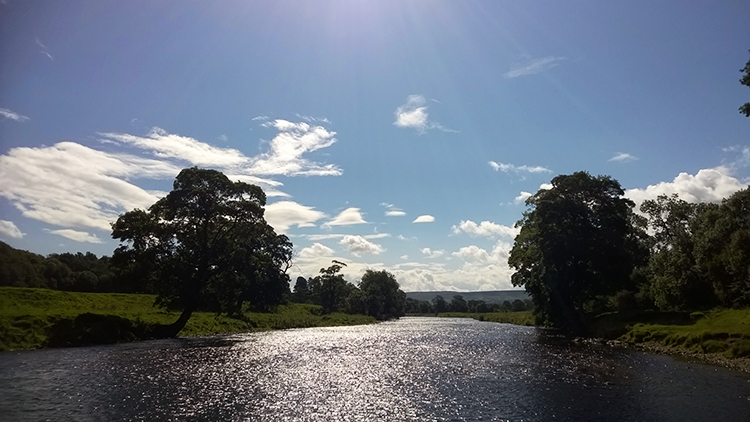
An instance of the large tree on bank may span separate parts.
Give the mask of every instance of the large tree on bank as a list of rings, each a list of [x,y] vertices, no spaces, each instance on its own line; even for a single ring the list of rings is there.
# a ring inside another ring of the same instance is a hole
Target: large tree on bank
[[[293,247],[286,236],[276,234],[264,219],[265,194],[260,187],[240,182],[232,182],[223,173],[213,170],[189,168],[181,171],[174,183],[173,190],[145,211],[138,209],[122,214],[113,225],[112,237],[121,241],[113,256],[113,261],[124,267],[137,268],[133,273],[149,277],[157,296],[156,304],[170,309],[181,310],[182,314],[175,323],[160,328],[156,336],[173,337],[182,329],[194,311],[199,309],[231,313],[241,313],[243,301],[250,301],[254,307],[264,307],[280,302],[289,289],[287,272]]]
[[[592,299],[613,294],[625,286],[634,267],[644,261],[647,252],[642,245],[646,235],[642,227],[646,223],[633,214],[634,203],[623,197],[624,191],[617,181],[607,176],[593,177],[584,171],[553,178],[551,189],[542,189],[525,202],[529,208],[517,224],[521,230],[510,253],[509,265],[517,270],[512,277],[513,286],[523,286],[532,297],[538,321],[577,334],[585,333],[587,322],[585,305]]]

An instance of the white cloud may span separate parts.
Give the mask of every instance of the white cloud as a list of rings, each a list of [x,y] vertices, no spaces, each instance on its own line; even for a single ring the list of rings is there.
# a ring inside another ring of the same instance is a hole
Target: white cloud
[[[39,52],[44,55],[47,56],[50,60],[54,61],[54,57],[49,53],[49,51],[48,47],[43,44],[39,39],[40,38],[36,38],[35,41],[38,46],[42,48],[43,49]]]
[[[106,140],[132,145],[142,149],[148,150],[160,158],[175,159],[185,161],[193,165],[226,168],[236,168],[249,161],[248,157],[244,156],[240,151],[233,149],[216,147],[192,138],[168,133],[161,128],[155,127],[144,137],[127,134],[109,133],[99,133]]]
[[[443,250],[433,250],[430,248],[424,248],[422,249],[421,250],[422,254],[427,258],[431,259],[435,259],[443,256],[446,252]]]
[[[385,216],[393,217],[404,216],[407,214],[401,209],[394,206],[396,205],[385,203],[384,203],[379,204],[387,208],[386,209]]]
[[[391,237],[391,234],[387,233],[373,233],[375,234],[365,235],[364,238],[369,239],[375,239],[386,238]]]
[[[264,215],[267,222],[279,233],[286,233],[291,226],[304,227],[309,227],[314,226],[316,221],[326,217],[325,213],[316,210],[312,207],[305,206],[292,201],[279,201],[266,206]]]
[[[608,162],[628,162],[637,160],[638,158],[627,153],[618,152],[616,155],[609,159]]]
[[[133,177],[154,178],[171,178],[177,175],[179,168],[161,161],[146,159],[130,155],[105,153],[71,142],[61,142],[51,147],[31,148],[13,148],[7,154],[0,156],[0,195],[8,199],[26,217],[65,227],[88,227],[109,231],[111,223],[123,212],[138,208],[146,209],[159,198],[155,193],[147,191],[124,180]]]
[[[435,221],[434,217],[430,215],[420,215],[412,222],[415,223],[430,223]]]
[[[512,227],[507,226],[487,221],[482,221],[479,225],[470,220],[461,221],[461,224],[452,226],[452,230],[454,234],[460,234],[461,232],[469,234],[473,236],[481,236],[490,237],[503,236],[513,238],[520,232],[520,228]]]
[[[12,238],[19,239],[26,235],[24,232],[23,234],[13,222],[4,220],[0,220],[0,236],[4,235]]]
[[[543,173],[551,173],[553,170],[540,166],[530,166],[524,165],[520,166],[516,166],[512,164],[499,163],[494,161],[489,161],[489,165],[496,171],[501,171],[507,174],[515,173],[513,174],[528,173],[536,174]]]
[[[68,229],[61,229],[59,230],[50,230],[49,232],[78,242],[85,243],[89,243],[100,244],[104,242],[95,235],[87,232]]]
[[[298,257],[302,259],[314,259],[320,257],[329,257],[334,254],[334,250],[326,246],[319,243],[315,243],[309,247],[303,249],[299,252]]]
[[[446,132],[450,132],[457,133],[457,131],[443,127],[440,123],[429,120],[429,116],[427,112],[426,101],[424,97],[420,95],[411,95],[407,97],[407,102],[397,108],[395,112],[396,120],[393,124],[399,127],[408,128],[412,128],[416,130],[421,134],[430,129],[437,129]]]
[[[358,235],[346,235],[338,242],[347,249],[351,253],[356,256],[363,254],[369,254],[376,255],[381,253],[386,250],[382,246],[372,242]]]
[[[509,79],[527,75],[538,74],[557,66],[558,64],[567,59],[564,57],[559,57],[550,56],[542,58],[529,60],[523,63],[515,63],[511,66],[511,70],[503,75],[504,77]]]
[[[295,112],[295,116],[301,119],[311,123],[318,122],[329,124],[333,123],[328,119],[324,117],[316,117],[304,115],[301,115]]]
[[[671,195],[675,193],[682,199],[690,203],[709,202],[717,203],[738,191],[747,187],[747,183],[742,182],[735,178],[726,174],[719,169],[701,169],[695,176],[684,172],[680,174],[671,182],[662,182],[654,185],[650,185],[644,189],[639,188],[626,190],[625,196],[636,203],[636,211],[644,201],[650,199],[655,199],[660,195]]]
[[[518,196],[514,198],[514,203],[517,204],[521,204],[526,203],[524,202],[534,194],[525,191],[521,191],[519,195]]]
[[[256,185],[262,188],[267,197],[290,197],[292,196],[275,188],[278,186],[282,186],[283,183],[269,179],[257,177],[257,176],[230,174],[226,174],[227,178],[235,182],[242,182]]]
[[[343,211],[338,215],[330,221],[322,225],[325,227],[354,225],[359,224],[363,224],[367,223],[364,219],[361,213],[359,208],[350,207]]]
[[[329,131],[321,126],[312,126],[306,123],[295,123],[284,120],[275,120],[264,124],[264,126],[276,128],[279,132],[270,142],[269,151],[251,160],[246,172],[250,174],[295,176],[302,175],[326,176],[330,175],[337,176],[342,174],[342,170],[334,164],[321,164],[302,158],[304,154],[333,145],[336,141],[335,132]]]
[[[2,108],[0,108],[0,116],[15,121],[22,122],[30,120],[30,118],[26,116],[19,114],[8,109]]]

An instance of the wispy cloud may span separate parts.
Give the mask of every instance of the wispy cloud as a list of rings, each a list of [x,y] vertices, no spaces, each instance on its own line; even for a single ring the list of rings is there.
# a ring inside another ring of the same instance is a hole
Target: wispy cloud
[[[35,43],[43,49],[39,52],[45,55],[46,56],[52,61],[54,61],[54,57],[50,54],[48,47],[41,42],[39,38],[35,38]]]
[[[303,155],[332,145],[337,141],[335,137],[336,132],[329,131],[321,126],[313,126],[305,122],[296,123],[283,120],[275,120],[264,123],[263,126],[276,128],[280,132],[269,142],[269,151],[251,159],[249,164],[246,168],[246,172],[250,174],[296,176],[337,176],[342,174],[342,170],[334,164],[323,164],[311,161],[303,157]]]
[[[434,217],[430,215],[420,215],[412,222],[415,223],[430,223],[435,221]]]
[[[368,223],[365,221],[359,208],[350,207],[343,211],[331,220],[323,225],[325,227],[340,226],[344,226],[360,224],[364,224]]]
[[[386,250],[381,245],[371,242],[363,237],[356,235],[346,235],[338,242],[343,246],[352,254],[356,256],[363,254],[378,255]]]
[[[155,127],[144,137],[127,134],[111,133],[99,133],[106,140],[113,141],[125,144],[129,144],[148,151],[160,158],[181,160],[193,165],[226,168],[237,168],[248,162],[249,158],[237,150],[233,149],[216,147],[189,137],[171,134],[160,128]]]
[[[307,122],[314,123],[322,123],[331,124],[332,122],[328,119],[324,117],[316,117],[298,114],[299,113],[295,113],[295,116]]]
[[[0,236],[6,236],[12,238],[19,239],[26,235],[22,233],[20,229],[13,222],[4,220],[0,220]]]
[[[394,206],[396,205],[385,203],[381,203],[380,205],[386,207],[385,216],[393,217],[404,216],[407,214],[401,209]]]
[[[74,230],[70,229],[62,229],[58,230],[48,230],[50,233],[58,235],[77,242],[99,244],[103,243],[102,240],[95,235],[87,232]]]
[[[542,58],[531,59],[523,63],[515,63],[511,66],[511,70],[505,73],[503,76],[509,79],[529,75],[538,74],[557,66],[562,61],[567,59],[564,57],[559,57],[550,56]]]
[[[26,116],[19,114],[8,109],[2,108],[0,108],[0,116],[1,116],[8,119],[19,122],[24,122],[30,120],[30,118]]]
[[[638,158],[630,154],[621,152],[617,152],[613,157],[608,160],[608,162],[628,162],[637,160]]]
[[[303,154],[334,143],[333,133],[319,127],[312,127],[305,123],[294,123],[276,120],[271,124],[281,132],[272,142],[271,152],[255,157],[247,157],[238,150],[213,146],[190,137],[170,133],[155,127],[145,136],[117,133],[99,133],[102,144],[136,147],[138,155],[121,152],[105,152],[72,142],[61,142],[51,147],[30,148],[22,147],[12,149],[0,157],[0,196],[5,197],[26,217],[38,220],[70,230],[83,227],[110,231],[110,225],[121,213],[137,208],[146,209],[166,192],[145,190],[129,181],[133,179],[173,179],[187,164],[222,170],[230,179],[256,184],[264,188],[268,197],[289,197],[277,189],[283,183],[262,177],[266,173],[289,175],[341,174],[336,166],[321,166],[306,160]],[[281,233],[293,226],[302,227],[314,226],[316,221],[325,218],[326,214],[292,201],[282,201],[266,206],[266,219]],[[4,117],[18,120],[29,119],[2,108],[0,112]],[[265,172],[264,167],[278,165],[275,170]]]
[[[26,217],[65,227],[87,227],[110,231],[109,225],[122,212],[136,208],[147,208],[159,198],[160,193],[147,191],[127,181],[130,177],[161,179],[175,177],[181,168],[170,163],[124,154],[105,153],[73,142],[62,142],[50,147],[32,148],[14,148],[0,158],[0,195],[8,199]]]
[[[539,166],[529,166],[525,165],[517,166],[512,164],[500,163],[493,161],[489,161],[489,165],[496,171],[501,171],[507,174],[531,174],[550,173],[553,171],[545,167]]]
[[[446,132],[458,133],[458,131],[444,127],[440,123],[430,120],[426,105],[426,99],[420,95],[409,95],[406,103],[398,107],[395,113],[396,120],[393,124],[399,127],[408,128],[412,128],[423,135],[427,130],[434,129],[440,130]]]

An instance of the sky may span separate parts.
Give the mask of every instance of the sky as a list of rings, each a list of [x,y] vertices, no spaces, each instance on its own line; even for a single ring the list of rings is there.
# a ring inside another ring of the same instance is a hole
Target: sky
[[[737,108],[750,100],[750,90],[739,83],[740,70],[750,58],[750,3],[739,1],[408,1],[404,0],[298,1],[40,1],[0,0],[0,239],[14,247],[42,254],[86,251],[109,256],[119,244],[111,238],[110,223],[132,208],[145,209],[167,193],[180,169],[195,166],[220,170],[232,179],[260,185],[267,194],[266,220],[295,244],[291,278],[314,276],[334,259],[348,264],[343,273],[355,283],[366,269],[391,271],[405,291],[471,291],[512,289],[507,259],[527,198],[559,175],[582,171],[616,178],[636,204],[672,192],[689,202],[719,202],[750,183],[750,122]]]

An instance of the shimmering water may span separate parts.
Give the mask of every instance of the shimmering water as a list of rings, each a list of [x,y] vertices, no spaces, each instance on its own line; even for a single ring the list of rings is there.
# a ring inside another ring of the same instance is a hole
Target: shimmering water
[[[710,366],[600,346],[574,345],[531,328],[462,319],[404,318],[400,321],[364,326],[279,331],[205,339],[180,339],[109,346],[0,353],[0,420],[107,421],[121,420],[398,421],[492,421],[496,420],[531,421],[569,420],[582,421],[750,421],[750,376]]]

